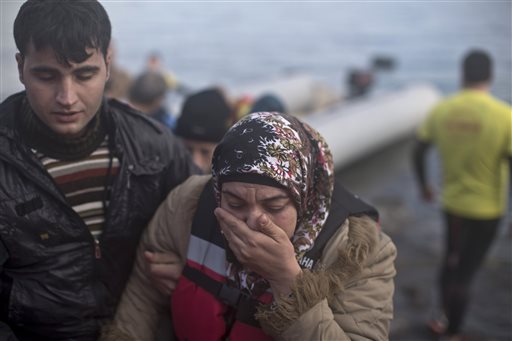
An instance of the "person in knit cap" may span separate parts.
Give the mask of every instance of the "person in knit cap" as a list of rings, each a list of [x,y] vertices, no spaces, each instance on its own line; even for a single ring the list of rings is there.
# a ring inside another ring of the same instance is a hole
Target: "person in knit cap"
[[[181,138],[191,153],[195,164],[201,168],[205,174],[210,172],[212,156],[215,148],[231,125],[231,115],[232,109],[220,88],[213,87],[202,90],[187,97],[184,103],[181,114],[176,122],[175,134]]]

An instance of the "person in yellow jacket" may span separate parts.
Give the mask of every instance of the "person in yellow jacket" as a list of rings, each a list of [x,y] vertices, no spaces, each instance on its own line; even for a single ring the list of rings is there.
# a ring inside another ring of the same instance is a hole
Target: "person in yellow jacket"
[[[417,131],[417,142],[413,152],[415,171],[423,199],[430,202],[435,198],[432,188],[428,182],[425,170],[425,156],[429,146],[436,145],[442,166],[442,188],[441,201],[446,227],[445,253],[440,273],[440,302],[445,316],[428,323],[433,332],[444,334],[448,340],[461,340],[461,328],[469,299],[470,285],[496,234],[500,219],[505,213],[507,205],[507,192],[512,151],[512,111],[509,105],[493,97],[490,93],[492,74],[492,60],[486,52],[479,50],[472,50],[463,59],[463,89],[458,93],[440,102],[432,111]]]

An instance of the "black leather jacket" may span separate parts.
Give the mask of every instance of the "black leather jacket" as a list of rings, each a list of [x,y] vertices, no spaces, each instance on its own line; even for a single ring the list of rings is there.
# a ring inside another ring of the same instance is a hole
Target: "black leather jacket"
[[[6,337],[13,330],[18,339],[53,340],[64,339],[95,340],[103,323],[112,317],[132,267],[137,244],[141,233],[156,209],[172,188],[183,181],[191,174],[198,172],[181,143],[164,127],[115,100],[105,101],[103,107],[108,116],[111,137],[115,143],[113,153],[122,163],[113,185],[105,225],[97,246],[83,221],[67,202],[53,180],[30,150],[23,143],[15,128],[15,120],[24,92],[7,98],[0,106],[0,337]]]

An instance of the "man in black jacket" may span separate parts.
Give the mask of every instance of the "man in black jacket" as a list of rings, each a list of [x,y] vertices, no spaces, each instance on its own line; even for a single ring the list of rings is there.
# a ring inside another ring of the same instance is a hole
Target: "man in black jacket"
[[[0,105],[0,339],[39,340],[96,340],[101,328],[112,317],[131,269],[140,234],[159,205],[171,189],[197,171],[185,149],[167,129],[117,101],[103,99],[104,88],[110,72],[111,54],[109,48],[111,28],[107,13],[97,1],[52,1],[30,0],[22,5],[14,23],[14,38],[19,51],[16,55],[20,79],[26,90],[11,96]]]

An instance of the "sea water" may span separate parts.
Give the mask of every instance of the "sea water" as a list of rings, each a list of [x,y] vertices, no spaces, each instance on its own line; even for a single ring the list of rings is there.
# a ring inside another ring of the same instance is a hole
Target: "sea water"
[[[392,88],[418,81],[431,82],[446,94],[456,91],[460,84],[460,60],[470,48],[484,48],[494,56],[496,66],[493,94],[511,103],[512,38],[511,1],[230,1],[101,1],[111,17],[117,63],[134,75],[143,70],[148,54],[155,51],[160,54],[166,68],[170,70],[185,84],[195,88],[216,84],[232,87],[242,83],[264,80],[290,72],[304,72],[328,83],[337,89],[341,87],[350,68],[369,68],[372,57],[381,55],[394,58],[395,70],[377,75],[377,86]],[[17,77],[14,55],[16,51],[12,36],[12,24],[21,2],[1,0],[0,4],[1,20],[0,100],[21,87]]]

